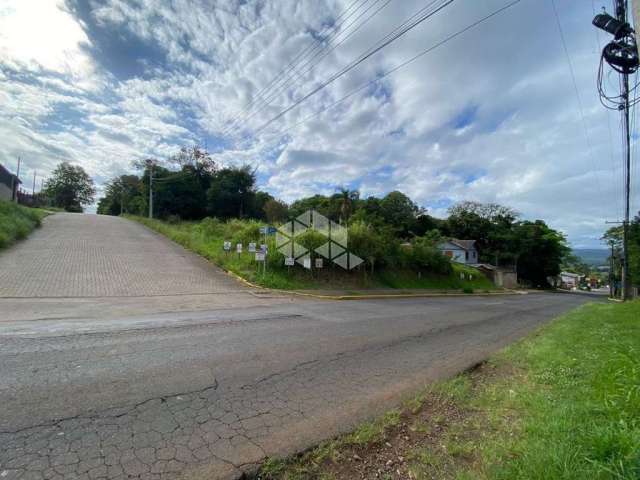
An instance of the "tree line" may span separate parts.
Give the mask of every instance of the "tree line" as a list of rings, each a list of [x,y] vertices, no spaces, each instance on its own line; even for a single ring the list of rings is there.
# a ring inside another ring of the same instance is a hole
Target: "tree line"
[[[542,220],[528,221],[512,208],[492,203],[487,204],[465,201],[452,206],[446,219],[434,218],[403,192],[393,191],[380,198],[372,196],[363,199],[357,190],[338,188],[332,195],[313,195],[288,204],[257,188],[255,171],[248,166],[236,167],[221,167],[214,162],[206,150],[196,146],[182,149],[163,165],[151,158],[137,163],[141,175],[124,175],[114,178],[106,185],[104,197],[98,202],[98,213],[111,215],[128,214],[147,215],[149,206],[149,177],[153,171],[153,202],[154,216],[168,221],[195,220],[212,217],[224,220],[236,218],[256,219],[271,223],[282,222],[312,209],[349,228],[350,247],[367,262],[371,269],[402,264],[407,245],[412,248],[413,261],[443,272],[448,267],[442,266],[437,244],[447,237],[476,240],[481,262],[516,269],[520,280],[536,286],[546,286],[548,277],[559,275],[562,261],[570,252],[563,234],[551,228]]]

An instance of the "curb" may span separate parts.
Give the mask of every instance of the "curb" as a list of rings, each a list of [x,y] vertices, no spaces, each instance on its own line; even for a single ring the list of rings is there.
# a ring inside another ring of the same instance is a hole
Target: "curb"
[[[249,287],[279,294],[286,294],[326,300],[360,300],[383,299],[406,298],[450,297],[496,296],[503,295],[528,295],[530,292],[510,290],[492,292],[472,293],[460,293],[456,292],[446,293],[439,293],[431,292],[404,294],[378,294],[332,295],[317,294],[292,290],[282,290],[265,287],[255,284],[245,279],[239,275],[229,270],[221,269],[226,273],[241,283]]]

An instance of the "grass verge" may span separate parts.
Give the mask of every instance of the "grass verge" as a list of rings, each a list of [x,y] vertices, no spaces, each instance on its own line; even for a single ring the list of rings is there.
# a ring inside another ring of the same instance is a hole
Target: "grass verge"
[[[24,238],[41,224],[41,220],[51,212],[45,210],[36,208],[30,208],[18,205],[13,202],[0,201],[0,249],[6,248],[19,240]]]
[[[266,462],[257,477],[264,480],[345,479],[372,478],[387,479],[576,479],[640,479],[640,302],[623,304],[590,304],[573,311],[496,355],[479,367],[434,386],[399,409],[373,422],[364,425],[351,434],[328,442],[297,457],[285,460],[272,459]]]
[[[126,216],[130,219],[138,222],[167,237],[186,248],[206,258],[219,266],[236,274],[253,283],[270,288],[293,290],[322,289],[339,290],[357,290],[374,288],[455,290],[467,293],[495,290],[494,285],[476,269],[458,264],[453,264],[454,272],[450,276],[422,274],[406,270],[386,271],[370,274],[364,270],[346,272],[339,267],[327,266],[321,270],[309,271],[297,266],[287,269],[283,264],[283,258],[279,255],[269,255],[265,272],[246,249],[249,242],[261,243],[262,237],[259,233],[259,222],[247,220],[232,220],[224,222],[209,218],[199,222],[180,222],[174,223],[134,216]],[[276,252],[275,237],[267,237],[268,252]],[[224,240],[232,241],[233,251],[228,253],[223,250]],[[244,251],[240,255],[235,252],[236,243],[243,243]]]

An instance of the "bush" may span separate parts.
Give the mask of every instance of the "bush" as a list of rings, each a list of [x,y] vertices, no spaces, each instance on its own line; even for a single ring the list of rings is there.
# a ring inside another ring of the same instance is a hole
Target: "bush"
[[[473,288],[469,287],[465,287],[464,289],[463,287],[463,293],[467,294],[471,294],[475,292],[474,291]]]
[[[41,219],[48,214],[43,210],[24,207],[16,204],[12,202],[0,201],[0,248],[4,248],[25,237],[35,228],[41,225]]]
[[[442,254],[439,250],[432,246],[428,243],[419,239],[413,243],[410,252],[410,256],[411,266],[420,270],[424,270],[435,273],[445,275],[451,274],[453,270],[450,259]]]

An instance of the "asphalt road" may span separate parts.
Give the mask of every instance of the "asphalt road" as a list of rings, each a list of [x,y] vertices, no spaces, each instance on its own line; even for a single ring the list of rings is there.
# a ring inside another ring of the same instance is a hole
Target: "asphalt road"
[[[289,297],[262,295],[246,290],[165,240],[120,220],[109,224],[109,228],[123,228],[153,244],[152,253],[172,256],[183,291],[178,297],[162,293],[164,277],[155,285],[136,286],[136,271],[118,266],[127,262],[111,258],[115,249],[103,251],[102,265],[110,265],[110,273],[89,287],[76,280],[88,271],[100,271],[90,259],[85,270],[73,250],[64,250],[64,242],[55,242],[56,236],[67,235],[63,217],[38,232],[55,241],[36,243],[38,235],[0,256],[0,266],[12,266],[24,252],[33,252],[48,262],[58,262],[63,249],[73,267],[61,276],[50,269],[41,281],[51,294],[42,298],[6,294],[19,291],[20,285],[0,287],[0,373],[0,480],[51,478],[117,479],[234,478],[268,456],[289,454],[353,427],[356,423],[380,413],[429,382],[464,369],[556,315],[590,300],[584,296],[539,294],[485,297],[441,298],[344,302],[301,300]],[[93,217],[85,222],[79,216],[72,218],[79,237],[92,238],[88,228],[100,233],[106,223]],[[138,242],[128,242],[124,250],[134,264],[145,254]],[[33,266],[30,289],[37,290],[38,276]],[[130,289],[123,291],[115,284],[123,275]],[[201,278],[209,290],[200,292],[200,280],[188,285],[192,278]],[[48,285],[54,276],[60,285]]]

